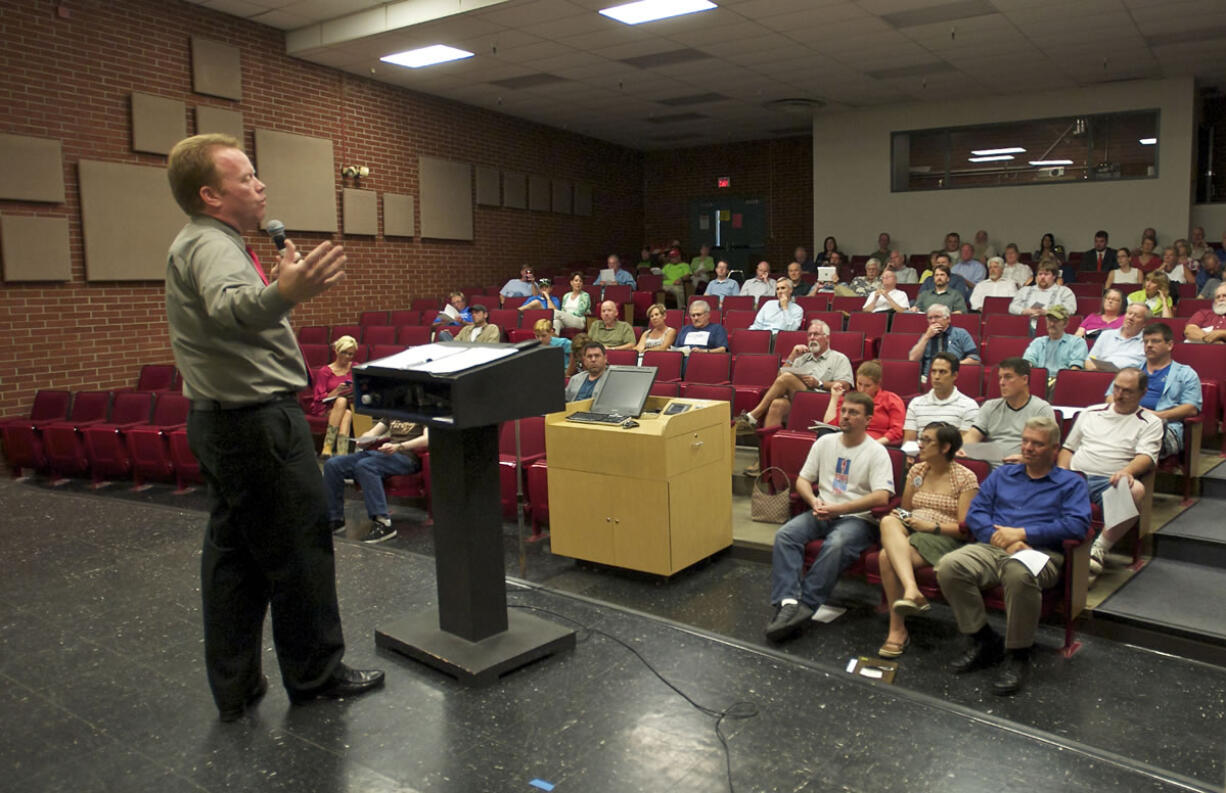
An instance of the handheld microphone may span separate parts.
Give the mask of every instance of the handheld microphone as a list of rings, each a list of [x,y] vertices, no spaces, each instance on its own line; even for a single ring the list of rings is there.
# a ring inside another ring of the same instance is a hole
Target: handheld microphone
[[[269,220],[266,226],[266,230],[272,239],[278,251],[283,251],[286,244],[286,231],[285,226],[280,220]]]

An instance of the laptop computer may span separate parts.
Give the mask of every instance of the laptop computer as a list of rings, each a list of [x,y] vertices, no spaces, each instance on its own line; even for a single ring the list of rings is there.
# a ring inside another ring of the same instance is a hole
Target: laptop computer
[[[604,384],[589,411],[577,411],[567,416],[565,420],[584,423],[622,424],[625,420],[639,418],[659,368],[619,365],[611,365],[608,370]]]

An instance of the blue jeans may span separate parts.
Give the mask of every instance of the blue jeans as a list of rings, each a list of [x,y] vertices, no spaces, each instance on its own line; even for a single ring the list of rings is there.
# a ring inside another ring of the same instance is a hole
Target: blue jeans
[[[1091,503],[1102,506],[1102,494],[1110,485],[1110,477],[1093,475],[1086,475],[1086,481]]]
[[[781,527],[775,536],[773,550],[771,600],[772,605],[778,605],[783,598],[795,598],[809,606],[816,609],[826,601],[833,590],[840,574],[858,559],[860,554],[876,541],[878,534],[876,526],[868,520],[856,517],[841,517],[831,521],[817,519],[810,510],[794,517]],[[824,539],[819,555],[806,575],[801,579],[805,544],[818,539]]]
[[[400,453],[392,454],[364,450],[351,454],[331,457],[326,461],[323,472],[327,501],[328,519],[334,520],[344,520],[344,486],[346,478],[353,478],[361,488],[368,514],[372,518],[389,515],[383,481],[388,476],[413,474],[420,470],[420,463],[415,456]]]

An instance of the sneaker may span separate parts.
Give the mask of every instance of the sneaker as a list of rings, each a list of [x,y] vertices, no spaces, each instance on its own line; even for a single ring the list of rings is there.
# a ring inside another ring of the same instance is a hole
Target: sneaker
[[[385,524],[377,520],[372,522],[372,527],[362,542],[369,544],[373,544],[380,543],[393,538],[397,535],[397,531],[390,523]]]
[[[780,607],[774,618],[768,625],[765,631],[766,638],[773,642],[779,642],[789,637],[806,625],[814,613],[813,609],[803,603],[790,603]]]
[[[1106,550],[1100,545],[1096,543],[1090,549],[1089,569],[1091,577],[1096,577],[1101,574],[1105,565],[1106,557]]]
[[[735,429],[737,434],[753,434],[758,424],[749,413],[742,413],[735,418]]]

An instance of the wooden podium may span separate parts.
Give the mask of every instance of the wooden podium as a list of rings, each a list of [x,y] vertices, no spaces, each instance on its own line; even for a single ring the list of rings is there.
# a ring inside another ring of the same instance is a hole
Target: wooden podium
[[[551,549],[554,554],[667,576],[732,545],[731,510],[732,437],[727,402],[650,396],[644,411],[661,411],[638,419],[639,426],[627,430],[618,425],[581,424],[564,420],[570,411],[589,409],[590,400],[568,404],[567,410],[545,416],[550,512]],[[662,412],[670,403],[689,405],[685,412],[667,415]]]

